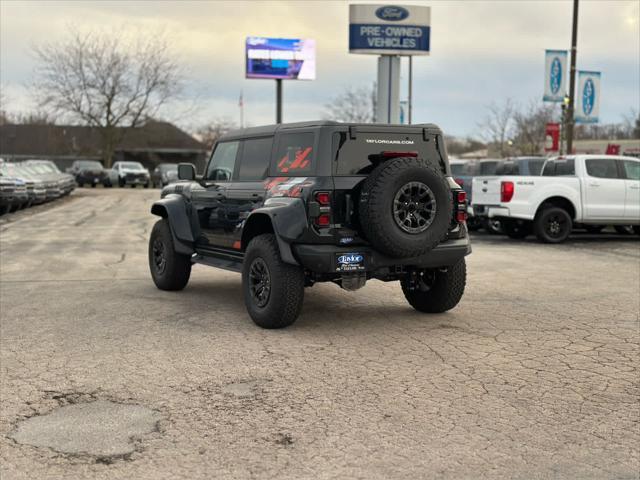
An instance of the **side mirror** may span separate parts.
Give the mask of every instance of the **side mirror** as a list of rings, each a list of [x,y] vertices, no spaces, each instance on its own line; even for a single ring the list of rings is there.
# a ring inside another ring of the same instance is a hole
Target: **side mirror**
[[[194,165],[190,163],[180,163],[178,166],[178,178],[181,180],[195,180],[196,176],[196,171]]]

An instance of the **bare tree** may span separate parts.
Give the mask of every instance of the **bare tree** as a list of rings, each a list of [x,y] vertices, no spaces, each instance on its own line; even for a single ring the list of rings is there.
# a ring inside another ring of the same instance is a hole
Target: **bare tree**
[[[226,118],[215,118],[212,122],[197,129],[195,133],[196,138],[203,143],[210,149],[212,148],[215,143],[221,136],[230,131],[238,128],[236,124],[231,119],[224,117]]]
[[[347,87],[338,95],[325,105],[325,109],[324,118],[343,122],[368,123],[375,121],[375,84],[373,89],[366,87]]]
[[[501,157],[506,157],[509,153],[509,142],[511,138],[515,124],[514,120],[515,106],[512,99],[508,98],[501,104],[493,103],[487,107],[488,113],[484,120],[477,125],[480,127],[482,138],[488,143],[496,149]]]
[[[182,78],[179,68],[169,53],[167,42],[161,34],[130,40],[127,36],[100,32],[83,34],[71,27],[68,39],[57,43],[49,43],[35,47],[34,51],[37,62],[35,87],[41,107],[75,121],[99,128],[102,138],[102,154],[105,166],[110,167],[115,147],[124,134],[124,129],[118,127],[137,127],[148,118],[155,117],[161,108],[182,90]]]
[[[519,153],[525,155],[535,155],[543,153],[546,135],[546,127],[547,123],[554,121],[554,105],[542,104],[537,100],[531,100],[527,106],[523,110],[518,109],[513,113],[513,118],[515,126],[513,138],[513,147]]]

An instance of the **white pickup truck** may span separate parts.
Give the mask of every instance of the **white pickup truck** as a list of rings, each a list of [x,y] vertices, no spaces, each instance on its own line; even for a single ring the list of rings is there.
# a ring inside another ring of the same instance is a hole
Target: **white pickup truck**
[[[595,229],[605,225],[632,226],[636,233],[640,233],[640,158],[600,155],[573,155],[548,159],[543,166],[541,176],[499,176],[474,178],[472,186],[472,207],[475,215],[500,220],[506,234],[513,238],[523,238],[533,232],[542,243],[561,243],[567,238],[576,224]]]

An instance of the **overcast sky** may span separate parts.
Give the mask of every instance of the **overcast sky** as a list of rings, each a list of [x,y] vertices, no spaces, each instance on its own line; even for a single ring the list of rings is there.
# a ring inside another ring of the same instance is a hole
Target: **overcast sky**
[[[30,47],[41,42],[63,38],[70,23],[85,29],[123,29],[145,33],[164,30],[171,40],[173,50],[183,64],[190,80],[187,96],[198,99],[199,109],[191,116],[177,119],[181,125],[190,128],[215,117],[228,117],[239,121],[238,99],[240,91],[244,92],[245,122],[256,125],[274,122],[274,81],[268,80],[248,80],[244,78],[244,39],[249,35],[317,39],[317,79],[313,81],[284,81],[284,121],[294,121],[321,118],[324,104],[344,87],[370,85],[376,77],[376,56],[348,54],[348,2],[334,1],[175,2],[171,1],[77,1],[69,2],[0,0],[0,81],[11,112],[32,109],[28,88],[34,65]],[[448,1],[408,2],[432,7],[431,55],[414,59],[414,121],[439,123],[449,134],[474,135],[489,103],[510,97],[519,102],[542,98],[545,49],[570,49],[572,1],[540,1],[510,0],[496,1]],[[578,69],[602,71],[601,122],[617,122],[632,109],[640,111],[640,0],[580,0],[578,46]]]

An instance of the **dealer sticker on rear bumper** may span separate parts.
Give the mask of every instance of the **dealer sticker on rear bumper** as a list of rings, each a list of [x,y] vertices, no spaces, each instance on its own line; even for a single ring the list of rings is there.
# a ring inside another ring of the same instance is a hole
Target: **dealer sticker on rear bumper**
[[[350,272],[365,271],[365,258],[363,254],[357,253],[342,253],[340,254],[336,254],[336,272]]]

